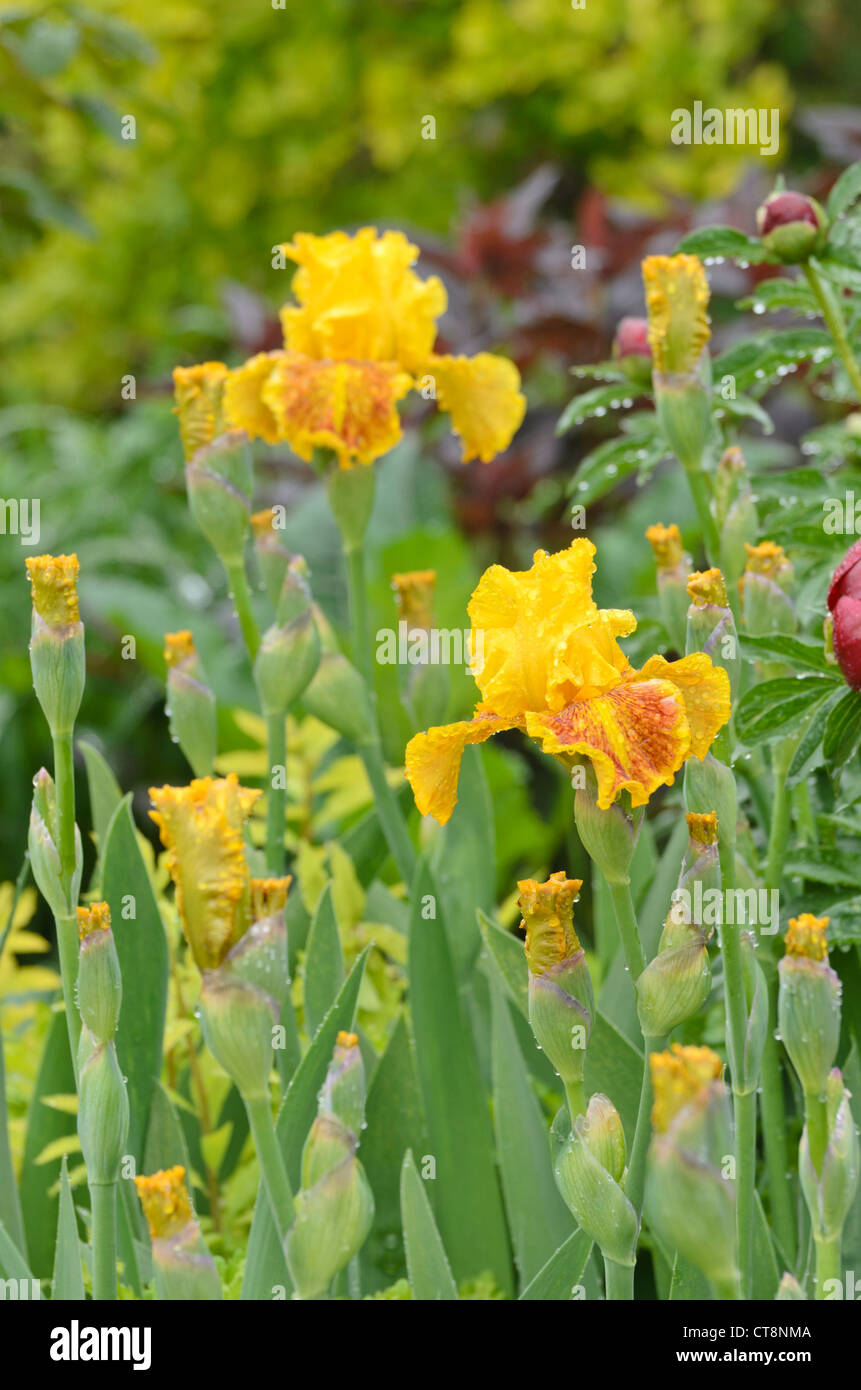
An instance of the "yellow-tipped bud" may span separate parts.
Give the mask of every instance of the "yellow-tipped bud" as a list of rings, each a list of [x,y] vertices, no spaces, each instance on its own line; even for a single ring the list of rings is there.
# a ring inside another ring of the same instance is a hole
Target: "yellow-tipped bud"
[[[173,371],[176,404],[173,412],[178,416],[180,435],[186,459],[190,459],[198,449],[211,442],[226,429],[223,413],[223,393],[229,370],[221,362],[207,362],[187,368],[179,367]]]
[[[718,843],[718,821],[717,814],[712,811],[704,813],[687,813],[685,818],[687,823],[691,839],[698,844],[707,845],[714,845]]]
[[[280,878],[252,878],[250,882],[251,892],[251,909],[253,920],[259,921],[282,912],[285,908],[289,889],[293,877],[288,875]]]
[[[152,1175],[135,1177],[134,1181],[152,1239],[169,1239],[183,1229],[192,1218],[191,1208],[185,1182],[185,1168],[179,1164],[169,1169],[160,1171]]]
[[[690,1104],[703,1100],[707,1096],[709,1085],[720,1077],[722,1066],[720,1058],[708,1047],[684,1046],[674,1043],[670,1051],[650,1055],[651,1076],[654,1096],[652,1123],[657,1133],[666,1133],[677,1115]]]
[[[350,1049],[358,1045],[358,1035],[344,1031],[340,1031],[337,1036],[336,1041],[337,1047],[346,1049]]]
[[[790,920],[785,939],[785,951],[787,955],[804,957],[817,961],[827,961],[828,954],[826,933],[830,918],[819,918],[807,913]]]
[[[399,621],[404,621],[410,629],[414,628],[428,630],[435,626],[434,599],[437,575],[435,570],[426,570],[393,574],[391,579]]]
[[[786,588],[793,575],[792,565],[781,546],[771,541],[765,541],[755,545],[745,543],[747,572],[762,575],[776,583],[782,588]]]
[[[174,633],[165,634],[164,658],[168,668],[177,667],[196,655],[192,634],[190,630],[181,630]]]
[[[695,256],[682,254],[675,256],[650,256],[643,261],[642,268],[649,324],[649,338],[654,364],[661,373],[691,373],[710,337],[708,312],[709,288],[703,263]]]
[[[77,921],[79,937],[82,941],[93,932],[100,930],[109,930],[111,926],[111,919],[109,905],[105,902],[97,902],[85,907],[77,907]]]
[[[37,615],[48,627],[55,628],[64,627],[80,621],[76,583],[80,568],[77,554],[56,556],[46,555],[26,558],[26,568],[31,587],[33,605]]]
[[[708,570],[692,574],[688,580],[687,587],[689,596],[693,604],[698,607],[713,605],[725,608],[728,604],[726,589],[722,573],[718,568],[712,568]]]
[[[573,908],[582,886],[582,880],[568,880],[561,870],[542,883],[532,880],[519,881],[518,886],[520,891],[519,904],[526,933],[526,955],[530,973],[540,976],[553,967],[570,958],[581,948],[573,924]]]
[[[668,526],[657,523],[646,528],[645,536],[651,547],[659,569],[675,569],[682,559],[683,555],[682,537],[678,525],[673,523]]]

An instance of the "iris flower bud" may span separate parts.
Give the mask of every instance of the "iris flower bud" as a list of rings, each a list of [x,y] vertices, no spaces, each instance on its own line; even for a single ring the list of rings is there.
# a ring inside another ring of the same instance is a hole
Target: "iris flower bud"
[[[233,430],[221,435],[197,451],[186,464],[185,474],[190,507],[196,522],[228,570],[242,563],[250,516],[250,500],[253,490],[253,478],[250,447],[247,435],[242,431]]]
[[[272,625],[264,634],[254,664],[254,675],[263,714],[267,717],[283,715],[306,688],[313,677],[320,662],[320,640],[310,607],[282,626]]]
[[[105,1043],[112,1039],[118,1026],[122,995],[122,982],[118,957],[112,931],[109,905],[103,901],[76,908],[80,945],[77,984],[77,998],[82,1020],[97,1042]]]
[[[585,1113],[575,1117],[571,1134],[555,1155],[554,1173],[560,1193],[580,1226],[599,1246],[605,1258],[625,1267],[632,1267],[635,1262],[639,1223],[636,1211],[622,1189],[625,1160],[625,1140],[620,1117],[607,1097],[598,1093],[592,1096]]]
[[[709,753],[703,760],[689,759],[685,766],[684,798],[687,811],[702,814],[716,813],[720,836],[734,847],[735,843],[737,810],[735,778],[729,767]]]
[[[573,926],[573,908],[582,885],[580,880],[567,880],[563,872],[557,872],[544,883],[528,880],[519,882],[519,903],[526,932],[526,955],[529,972],[528,993],[529,1020],[536,1040],[561,1078],[568,1094],[572,1116],[583,1108],[582,1086],[586,1054],[594,1013],[594,995],[586,958]]]
[[[827,599],[831,622],[831,641],[835,658],[848,685],[855,690],[861,689],[861,541],[857,541],[849,550],[834,572],[828,592]]]
[[[38,888],[56,918],[69,915],[79,895],[83,866],[82,844],[79,829],[75,825],[76,867],[67,902],[63,879],[59,849],[59,832],[57,820],[56,791],[54,782],[47,770],[42,767],[33,779],[34,793],[31,808],[28,837],[28,850],[34,878]]]
[[[841,987],[839,978],[828,962],[826,935],[828,919],[803,914],[790,920],[785,940],[786,954],[779,963],[778,1020],[782,1040],[805,1093],[819,1097],[824,1093],[839,1045]]]
[[[701,457],[712,430],[710,393],[707,388],[708,361],[707,346],[710,336],[708,313],[709,289],[703,265],[694,255],[648,256],[642,264],[653,362],[653,383],[657,415],[666,441],[685,467],[699,467]]]
[[[171,736],[179,744],[197,778],[211,774],[217,750],[216,704],[214,696],[206,681],[190,630],[166,634],[164,655],[167,666],[167,711]]]
[[[332,1062],[318,1100],[318,1112],[303,1149],[301,1189],[296,1198],[296,1218],[285,1239],[286,1260],[300,1299],[319,1298],[337,1274],[360,1251],[373,1223],[374,1199],[363,1168],[356,1155],[363,1120],[365,1095],[364,1070],[356,1034],[339,1033]]]
[[[292,558],[291,553],[283,543],[281,530],[275,525],[278,515],[275,508],[268,508],[252,514],[250,520],[255,550],[266,590],[273,605],[277,605],[287,570]]]
[[[781,1279],[775,1298],[776,1301],[806,1301],[806,1296],[796,1278],[790,1272],[785,1272]]]
[[[728,602],[723,576],[718,568],[692,574],[687,586],[691,602],[687,616],[686,652],[704,651],[710,657],[714,665],[722,666],[729,674],[732,698],[737,694],[741,673],[741,658],[734,618]]]
[[[746,568],[739,582],[745,628],[753,636],[775,633],[795,633],[797,626],[797,617],[795,605],[789,593],[793,582],[793,568],[781,546],[766,540],[757,546],[746,544]]]
[[[716,520],[720,536],[721,566],[727,586],[731,590],[737,583],[745,567],[746,544],[753,543],[758,532],[758,513],[751,489],[745,460],[741,450],[735,446],[729,446],[722,454],[716,471],[714,488]]]
[[[53,738],[71,735],[80,706],[85,683],[84,627],[80,620],[76,584],[80,566],[75,554],[54,557],[49,555],[27,558],[26,565],[33,601],[30,652],[30,659],[35,691]]]
[[[849,1093],[843,1084],[840,1071],[834,1068],[829,1076],[825,1092],[826,1107],[827,1144],[818,1173],[811,1156],[809,1126],[805,1126],[799,1150],[799,1174],[816,1242],[839,1240],[847,1217],[852,1209],[858,1184],[859,1170],[859,1142],[854,1118],[849,1105]]]
[[[437,574],[432,570],[393,574],[391,580],[398,620],[398,642],[405,633],[409,666],[399,665],[398,672],[402,697],[415,727],[426,728],[440,724],[445,716],[450,686],[448,665],[434,661],[430,644],[436,625],[434,602]]]
[[[645,1209],[649,1221],[659,1236],[702,1271],[722,1297],[735,1297],[738,1286],[735,1228],[735,1195],[732,1183],[723,1174],[724,1159],[732,1152],[730,1112],[727,1089],[720,1079],[721,1061],[709,1048],[673,1046],[669,1052],[652,1054],[650,1061],[654,1100],[652,1117],[653,1135],[647,1162]]]
[[[652,548],[657,566],[657,585],[661,617],[670,642],[680,653],[684,650],[688,601],[687,582],[691,572],[691,559],[683,550],[681,535],[677,524],[668,525],[654,524],[647,528],[645,535]]]
[[[785,264],[800,264],[822,249],[827,238],[828,219],[824,210],[814,198],[791,191],[777,191],[769,196],[756,212],[757,229],[764,245],[771,255]]]
[[[687,918],[683,903],[675,902],[667,916],[656,955],[636,982],[638,1013],[642,1032],[645,1037],[663,1037],[679,1024],[695,1014],[707,998],[711,983],[711,975],[707,943],[709,936]]]
[[[205,1040],[212,1053],[235,1085],[246,1103],[269,1097],[269,1080],[273,1065],[273,1030],[280,1016],[276,999],[259,987],[249,983],[227,968],[203,972],[200,1001],[201,1022]]]
[[[197,1221],[192,1211],[184,1179],[185,1169],[178,1165],[149,1176],[139,1176],[134,1179],[138,1194],[150,1232],[154,1271],[159,1299],[166,1300],[218,1301],[222,1299],[222,1288],[215,1264],[204,1241]]]

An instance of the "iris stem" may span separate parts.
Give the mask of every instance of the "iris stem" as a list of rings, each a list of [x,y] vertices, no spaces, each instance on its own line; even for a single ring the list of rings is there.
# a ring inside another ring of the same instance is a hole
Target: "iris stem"
[[[274,876],[281,876],[284,871],[284,843],[287,797],[286,782],[287,747],[286,742],[286,715],[283,711],[277,714],[267,716],[267,761],[269,776],[266,805],[266,857],[267,867]]]
[[[816,1285],[815,1296],[817,1301],[823,1300],[827,1297],[825,1289],[826,1282],[833,1279],[841,1282],[842,1276],[841,1245],[841,1235],[828,1238],[815,1238],[816,1262]]]
[[[814,262],[807,262],[803,267],[803,272],[818,303],[827,327],[855,392],[857,403],[861,404],[861,369],[854,356],[847,333],[840,303],[831,286],[820,275]]]
[[[646,968],[646,963],[640,936],[629,883],[607,883],[614,909],[626,962],[633,985]]]
[[[724,921],[721,932],[721,952],[723,959],[727,1030],[731,1044],[731,1063],[735,1126],[736,1151],[737,1239],[743,1298],[751,1298],[753,1217],[754,1209],[756,1142],[756,1078],[748,1078],[742,1074],[748,1023],[748,1007],[745,986],[740,930]],[[734,833],[727,835],[720,834],[719,849],[723,901],[727,902],[729,893],[735,889],[735,852]]]
[[[274,1222],[282,1243],[293,1221],[295,1213],[292,1191],[274,1125],[270,1103],[268,1096],[244,1099],[254,1144]]]
[[[704,546],[710,563],[718,566],[720,559],[720,542],[716,522],[710,506],[712,489],[709,477],[703,469],[701,461],[695,463],[684,463],[684,468],[702,532]]]
[[[75,998],[78,963],[78,932],[76,915],[67,915],[55,918],[57,934],[60,969],[67,1027],[73,1069],[77,1085],[78,1066],[77,1061],[78,1045],[81,1029],[81,1020]]]
[[[367,602],[364,545],[361,541],[351,543],[344,540],[343,551],[347,572],[349,602],[352,636],[352,653],[354,663],[364,679],[370,695],[375,702],[375,687],[373,665],[371,658],[370,625]]]
[[[244,560],[241,556],[237,561],[223,561],[227,576],[230,594],[246,647],[252,664],[256,657],[260,644],[260,635],[251,602],[251,596],[246,573]]]
[[[582,1082],[563,1083],[572,1127],[576,1118],[586,1113],[587,1103],[584,1086]]]
[[[633,1301],[634,1267],[621,1265],[605,1256],[604,1258],[606,1299],[616,1301]]]
[[[97,1301],[115,1301],[117,1297],[117,1217],[116,1206],[117,1186],[115,1182],[102,1184],[91,1183],[89,1187],[91,1202],[93,1262],[93,1298]]]

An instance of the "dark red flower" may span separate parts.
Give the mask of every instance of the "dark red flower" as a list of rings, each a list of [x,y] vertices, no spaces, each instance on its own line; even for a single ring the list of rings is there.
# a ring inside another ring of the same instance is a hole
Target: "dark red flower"
[[[813,198],[791,191],[773,193],[759,208],[756,215],[757,229],[764,244],[774,257],[788,264],[801,262],[820,249],[827,231],[827,218],[823,209]]]
[[[833,637],[834,653],[841,671],[850,687],[854,689],[861,689],[861,539],[849,549],[835,571],[828,591],[827,602],[833,617]]]

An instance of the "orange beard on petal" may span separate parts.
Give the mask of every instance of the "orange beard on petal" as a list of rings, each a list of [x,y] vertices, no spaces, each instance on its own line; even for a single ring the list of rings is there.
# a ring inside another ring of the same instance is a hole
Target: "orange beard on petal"
[[[666,679],[623,682],[609,693],[573,703],[558,713],[527,714],[527,733],[541,743],[545,753],[585,754],[593,763],[598,783],[598,805],[606,810],[622,790],[629,790],[633,807],[644,804],[659,785],[672,783],[674,776],[690,752],[690,733],[684,705],[677,689]]]
[[[263,388],[263,400],[275,417],[281,434],[300,457],[309,461],[315,447],[327,447],[337,454],[340,467],[349,467],[356,461],[365,465],[392,449],[402,434],[396,403],[411,388],[411,379],[394,364],[351,361],[318,361],[295,354],[283,354]]]

